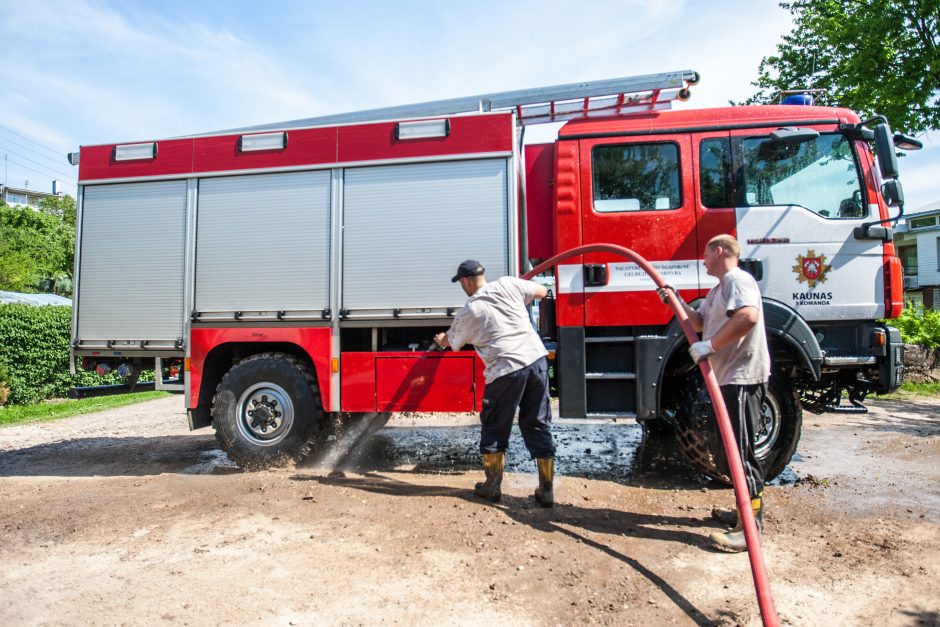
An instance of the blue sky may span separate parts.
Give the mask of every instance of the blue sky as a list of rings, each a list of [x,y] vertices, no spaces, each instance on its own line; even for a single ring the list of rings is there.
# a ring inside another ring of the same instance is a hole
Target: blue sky
[[[118,2],[34,0],[30,2],[0,1],[0,165],[10,186],[49,190],[52,178],[59,178],[66,192],[74,195],[76,173],[63,156],[83,144],[152,139],[392,105],[548,85],[684,69],[695,69],[703,75],[686,107],[720,106],[750,95],[759,62],[791,27],[789,14],[772,1],[583,0],[440,2],[293,1],[245,2]],[[908,212],[940,199],[940,132],[925,136],[925,150],[901,160]]]

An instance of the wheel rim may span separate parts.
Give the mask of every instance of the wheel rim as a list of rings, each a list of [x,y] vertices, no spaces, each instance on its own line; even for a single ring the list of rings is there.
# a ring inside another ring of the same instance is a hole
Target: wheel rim
[[[294,408],[291,396],[281,387],[271,382],[262,382],[251,386],[242,393],[237,406],[238,428],[242,436],[258,446],[271,446],[280,442],[290,433],[294,418]]]
[[[781,415],[779,403],[775,397],[771,394],[767,394],[762,405],[757,430],[755,434],[754,447],[755,456],[761,459],[767,456],[775,444],[780,434],[781,428]]]

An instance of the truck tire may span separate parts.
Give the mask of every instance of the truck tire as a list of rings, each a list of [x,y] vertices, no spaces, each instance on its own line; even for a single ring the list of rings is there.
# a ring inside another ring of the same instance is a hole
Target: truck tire
[[[318,442],[325,423],[318,386],[312,371],[298,359],[290,355],[278,353],[263,353],[248,357],[237,363],[226,373],[217,387],[212,406],[212,416],[216,437],[221,447],[236,464],[245,470],[255,470],[301,460],[310,454]]]
[[[700,472],[718,481],[731,484],[730,478],[722,469],[724,457],[723,445],[711,401],[700,372],[697,370],[690,374],[683,388],[683,399],[676,414],[675,429],[682,453],[687,462]],[[763,406],[761,425],[755,439],[755,452],[764,474],[765,481],[770,481],[782,472],[795,452],[801,435],[802,417],[802,407],[791,380],[784,372],[775,372],[770,377],[767,397]]]

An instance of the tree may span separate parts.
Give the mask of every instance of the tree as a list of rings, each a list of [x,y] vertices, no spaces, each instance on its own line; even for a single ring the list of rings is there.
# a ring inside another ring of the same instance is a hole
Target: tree
[[[16,291],[33,291],[41,281],[50,279],[70,290],[73,267],[75,232],[75,200],[67,196],[60,198],[51,197],[43,200],[38,208],[10,206],[0,202],[0,289]]]
[[[794,29],[777,46],[778,54],[762,58],[757,81],[752,84],[760,89],[746,104],[772,102],[782,89],[824,89],[824,103],[854,109],[864,118],[882,115],[887,117],[893,128],[914,134],[940,128],[940,0],[796,0],[779,4],[795,17]]]

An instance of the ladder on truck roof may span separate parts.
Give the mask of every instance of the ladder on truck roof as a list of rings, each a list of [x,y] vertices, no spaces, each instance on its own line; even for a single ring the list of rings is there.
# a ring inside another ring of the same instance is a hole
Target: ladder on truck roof
[[[500,111],[516,111],[518,125],[558,122],[579,118],[602,117],[669,109],[673,100],[686,100],[689,96],[688,87],[699,82],[699,74],[691,70],[679,71],[536,88],[359,111],[232,129],[223,133],[275,130],[331,125],[370,122],[407,118],[417,118],[477,112]]]

